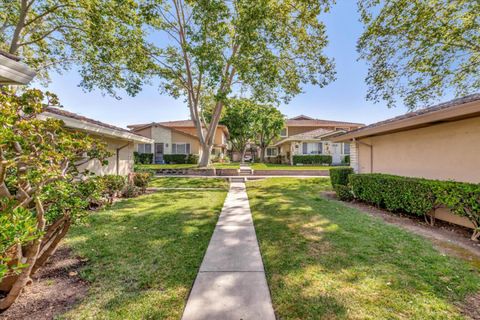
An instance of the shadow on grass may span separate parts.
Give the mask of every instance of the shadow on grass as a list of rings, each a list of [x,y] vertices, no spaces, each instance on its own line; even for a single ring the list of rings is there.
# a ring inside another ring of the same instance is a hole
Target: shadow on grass
[[[349,317],[393,318],[397,317],[422,318],[461,318],[457,305],[470,293],[480,290],[480,273],[462,261],[443,255],[434,249],[429,241],[393,226],[388,225],[379,219],[360,214],[354,209],[348,208],[340,203],[323,199],[319,195],[320,191],[329,188],[328,181],[317,179],[300,180],[286,179],[274,179],[249,183],[248,191],[258,237],[274,304],[278,317],[291,319]]]
[[[226,195],[226,191],[167,191],[118,202],[108,210],[92,214],[85,223],[74,228],[67,241],[76,253],[88,259],[88,264],[80,273],[83,278],[91,282],[90,292],[86,299],[66,316],[73,318],[81,318],[96,317],[114,319],[145,319],[149,318],[178,319],[183,311],[184,304],[205,252]]]

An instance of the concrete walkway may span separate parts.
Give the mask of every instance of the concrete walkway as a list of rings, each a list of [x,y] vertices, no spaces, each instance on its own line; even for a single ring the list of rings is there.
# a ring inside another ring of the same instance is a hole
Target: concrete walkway
[[[275,320],[272,304],[250,210],[245,184],[238,182],[232,182],[220,216],[186,305],[182,320],[212,320],[216,319],[229,320],[252,320],[256,319],[269,320]]]

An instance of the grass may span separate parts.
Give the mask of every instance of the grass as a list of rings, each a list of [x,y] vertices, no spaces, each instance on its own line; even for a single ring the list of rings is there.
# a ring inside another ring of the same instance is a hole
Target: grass
[[[330,188],[328,180],[280,178],[248,182],[248,192],[258,238],[277,317],[281,319],[344,319],[464,319],[457,305],[468,295],[480,291],[480,270],[461,260],[439,253],[428,240],[386,223],[379,219],[363,214],[336,201],[324,199],[319,193]]]
[[[251,163],[251,168],[255,170],[327,170],[331,168],[331,166],[312,165],[308,165],[296,166],[285,164],[280,164],[258,163],[253,163],[252,165]]]
[[[153,178],[149,186],[159,188],[222,188],[227,190],[229,187],[229,183],[226,179],[218,178],[198,178],[164,177],[157,177]]]
[[[135,165],[135,170],[147,170],[168,169],[179,169],[198,168],[198,165],[194,164],[139,164]],[[212,168],[225,169],[238,169],[239,167],[239,163],[215,163],[211,165]]]
[[[225,197],[226,191],[163,191],[116,203],[109,210],[92,213],[84,224],[74,227],[67,239],[67,244],[73,248],[75,254],[88,259],[87,265],[80,272],[81,277],[90,282],[90,289],[86,297],[64,316],[70,319],[180,319],[188,295],[207,247]]]

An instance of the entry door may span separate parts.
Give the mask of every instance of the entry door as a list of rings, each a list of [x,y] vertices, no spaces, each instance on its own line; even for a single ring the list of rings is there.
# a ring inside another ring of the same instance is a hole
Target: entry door
[[[155,163],[163,163],[164,145],[164,143],[155,143]]]
[[[341,148],[341,144],[337,143],[333,143],[331,144],[331,148],[332,160],[333,164],[340,164],[342,159]]]

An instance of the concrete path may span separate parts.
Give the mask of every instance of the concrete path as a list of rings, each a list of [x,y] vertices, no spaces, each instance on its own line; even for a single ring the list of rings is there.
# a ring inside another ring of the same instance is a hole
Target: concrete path
[[[217,319],[228,320],[274,320],[275,317],[254,227],[247,195],[244,183],[232,182],[220,216],[186,305],[182,320],[213,320]]]

